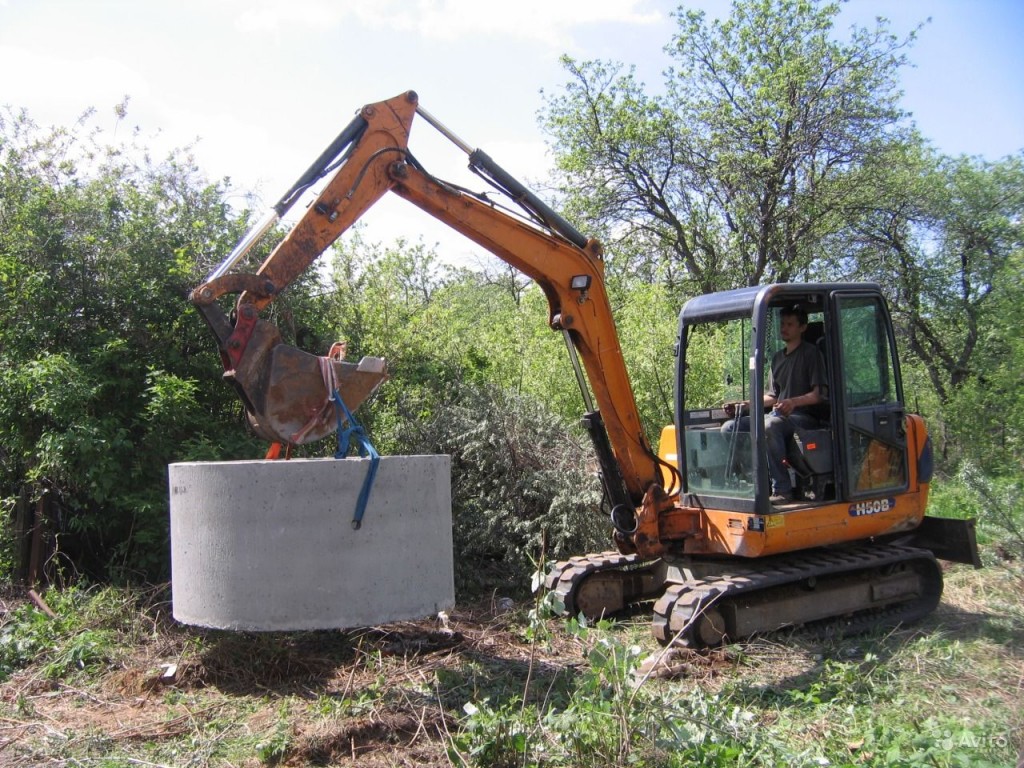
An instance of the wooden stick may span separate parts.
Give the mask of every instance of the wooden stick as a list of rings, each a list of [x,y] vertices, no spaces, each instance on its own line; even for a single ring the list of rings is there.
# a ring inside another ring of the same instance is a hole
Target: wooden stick
[[[29,589],[28,594],[30,598],[36,605],[41,610],[48,616],[51,618],[58,618],[54,611],[50,608],[42,597],[33,589]]]

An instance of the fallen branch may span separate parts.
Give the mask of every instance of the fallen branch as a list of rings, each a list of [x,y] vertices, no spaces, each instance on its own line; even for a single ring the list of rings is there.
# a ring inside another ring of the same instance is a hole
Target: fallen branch
[[[50,618],[57,618],[56,614],[47,604],[41,595],[40,595],[33,589],[28,589],[28,595],[32,602]]]

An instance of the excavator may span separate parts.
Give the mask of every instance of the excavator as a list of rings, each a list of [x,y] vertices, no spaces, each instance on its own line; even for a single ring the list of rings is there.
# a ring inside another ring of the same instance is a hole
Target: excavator
[[[278,445],[293,446],[324,438],[340,427],[331,404],[336,392],[351,411],[370,396],[386,375],[386,365],[377,357],[349,363],[336,351],[321,357],[287,345],[274,325],[258,315],[373,205],[389,192],[417,206],[536,282],[548,299],[550,328],[563,336],[586,410],[581,423],[592,439],[615,549],[555,562],[544,580],[552,601],[565,615],[597,617],[638,610],[653,611],[652,632],[661,644],[704,648],[792,626],[828,627],[845,633],[921,619],[938,605],[944,584],[940,560],[980,565],[973,522],[925,515],[933,452],[923,419],[906,408],[893,327],[880,285],[857,283],[772,284],[693,297],[681,310],[674,355],[674,423],[663,428],[656,451],[645,436],[607,294],[602,243],[585,236],[478,148],[467,144],[421,106],[415,91],[364,107],[278,202],[189,297],[216,337],[227,380],[237,389],[255,433]],[[762,404],[773,351],[780,348],[780,312],[796,304],[807,314],[805,338],[821,351],[826,377],[819,428],[797,431],[787,448],[786,467],[797,485],[794,499],[772,504],[764,422],[751,403]],[[432,176],[409,150],[410,130],[418,117],[468,155],[468,168],[490,186],[484,194]],[[254,274],[234,271],[237,264],[307,191],[322,184],[313,201]],[[749,430],[727,428],[744,407],[749,417]],[[238,294],[229,313],[219,300]]]

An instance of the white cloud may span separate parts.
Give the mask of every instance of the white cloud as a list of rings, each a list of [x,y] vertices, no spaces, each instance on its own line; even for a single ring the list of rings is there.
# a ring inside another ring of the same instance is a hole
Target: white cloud
[[[13,75],[5,79],[2,98],[4,103],[13,106],[33,105],[29,115],[37,122],[45,124],[70,125],[89,105],[101,110],[115,107],[127,96],[145,98],[151,94],[148,80],[136,69],[114,59],[101,56],[87,56],[79,58],[65,58],[48,51],[0,44],[0,71]],[[45,100],[38,99],[40,89],[48,93]],[[87,101],[83,102],[83,94],[88,94]],[[45,103],[45,111],[38,107]]]
[[[640,10],[645,3],[640,0],[561,0],[520,0],[516,2],[487,3],[476,0],[421,0],[417,5],[417,25],[427,37],[450,40],[473,34],[482,34],[531,40],[553,47],[564,48],[571,38],[573,28],[600,23],[645,24],[657,22],[661,17],[658,12]]]
[[[384,29],[405,33],[418,33],[427,39],[450,41],[476,35],[510,38],[534,42],[559,50],[572,46],[572,30],[589,25],[608,23],[642,25],[658,23],[664,18],[661,12],[644,8],[650,0],[521,0],[517,2],[493,2],[478,0],[417,0],[414,4],[403,0],[388,0],[333,2],[329,0],[293,0],[285,4],[274,0],[261,0],[238,5],[235,0],[226,1],[240,8],[236,24],[245,32],[275,32],[284,27],[331,28],[352,20],[371,29]]]
[[[343,2],[330,2],[330,0],[292,0],[286,3],[276,2],[275,0],[239,3],[234,0],[229,0],[230,6],[237,6],[241,9],[237,16],[236,25],[242,32],[272,32],[284,27],[316,28],[337,26],[350,16],[359,15],[359,3]],[[388,1],[381,4],[388,5]]]

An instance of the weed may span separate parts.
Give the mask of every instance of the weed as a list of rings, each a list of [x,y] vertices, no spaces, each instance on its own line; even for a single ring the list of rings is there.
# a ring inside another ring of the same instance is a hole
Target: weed
[[[380,683],[378,682],[361,690],[352,696],[327,694],[319,696],[313,706],[314,711],[323,717],[340,719],[342,718],[363,716],[372,713],[380,703],[382,695]]]
[[[463,708],[466,715],[461,731],[453,737],[448,756],[464,765],[487,766],[491,768],[511,768],[536,765],[536,760],[530,760],[531,736],[536,728],[538,714],[533,706],[523,706],[519,700],[513,699],[497,707],[493,707],[486,698],[477,703],[467,702]]]
[[[542,705],[523,704],[517,697],[500,706],[492,706],[489,700],[467,703],[461,731],[453,738],[450,753],[466,766],[572,766],[576,768],[606,768],[610,766],[680,766],[696,763],[707,766],[732,766],[743,756],[760,755],[761,765],[775,765],[773,756],[785,754],[766,737],[758,737],[754,713],[723,697],[697,689],[685,694],[670,689],[659,693],[637,684],[636,672],[643,653],[640,645],[621,641],[616,634],[617,627],[606,621],[591,627],[575,619],[566,627],[586,649],[587,668],[579,674],[563,706],[547,699]]]
[[[536,559],[530,558],[533,569],[531,580],[531,591],[534,597],[533,607],[527,613],[528,623],[523,635],[525,640],[532,644],[545,641],[550,638],[549,621],[559,615],[559,609],[557,595],[552,591],[547,590],[544,586],[547,573],[553,563],[545,563],[543,556]]]
[[[1012,764],[1020,747],[1019,693],[1023,670],[1024,611],[1019,602],[1020,577],[1006,569],[951,569],[944,608],[917,627],[823,644],[795,633],[750,642],[725,653],[691,657],[683,679],[638,678],[638,662],[655,648],[645,621],[584,623],[546,618],[544,602],[493,619],[487,611],[452,612],[460,644],[411,655],[395,639],[431,629],[434,625],[366,631],[357,636],[335,633],[234,634],[159,626],[133,592],[80,589],[46,595],[57,616],[50,619],[29,605],[12,609],[0,629],[0,660],[7,674],[26,667],[28,672],[2,684],[0,706],[5,722],[5,755],[17,764],[135,765],[326,765],[358,758],[363,764],[450,764],[464,768],[680,768],[692,766],[757,768],[834,766],[955,768]],[[179,678],[167,687],[153,676],[167,658],[178,661]]]
[[[287,756],[293,740],[293,731],[290,721],[290,706],[287,701],[282,703],[278,709],[277,718],[271,730],[256,746],[256,754],[262,762],[275,765],[284,760]]]
[[[113,633],[105,630],[86,630],[72,634],[54,648],[49,660],[43,665],[42,670],[44,676],[51,679],[65,678],[75,671],[81,671],[103,665],[113,658],[114,650]]]
[[[125,606],[128,602],[111,588],[92,591],[74,588],[52,593],[49,604],[56,616],[50,617],[27,603],[10,613],[0,632],[0,682],[19,669],[34,663],[40,663],[43,676],[55,679],[105,664],[115,657],[118,637],[114,627],[120,626],[130,612]]]
[[[0,632],[0,679],[6,679],[15,671],[29,665],[50,646],[61,631],[58,620],[51,620],[32,606],[23,604],[8,615],[7,620]]]
[[[978,536],[981,543],[993,545],[982,550],[991,553],[988,561],[1019,564],[1024,557],[1024,480],[1020,477],[992,477],[984,474],[972,463],[964,463],[955,480],[938,486],[930,503],[933,514],[950,517],[978,517]]]

